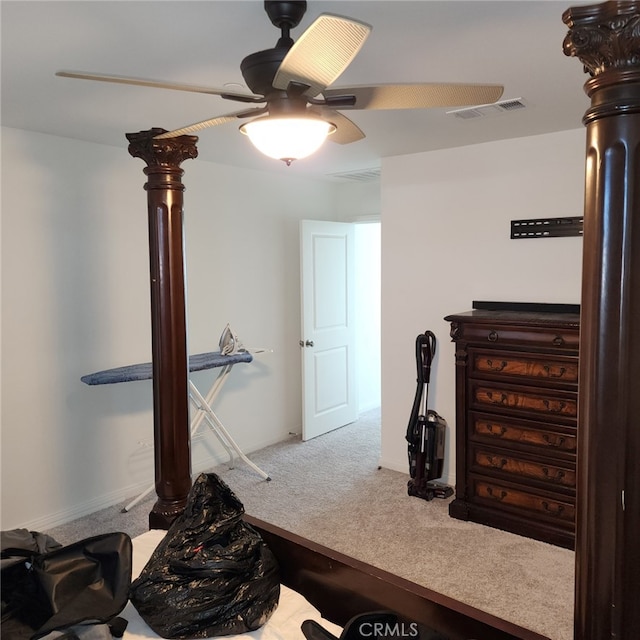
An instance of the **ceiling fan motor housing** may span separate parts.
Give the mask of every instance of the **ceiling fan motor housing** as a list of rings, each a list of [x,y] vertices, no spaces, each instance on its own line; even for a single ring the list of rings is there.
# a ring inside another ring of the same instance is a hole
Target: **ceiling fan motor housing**
[[[264,7],[273,25],[280,29],[291,29],[297,26],[306,12],[307,6],[306,0],[302,1],[272,0],[265,0]]]
[[[242,74],[246,84],[253,93],[259,95],[266,95],[273,91],[272,84],[276,73],[289,50],[290,46],[278,47],[254,53],[247,56],[243,59],[240,66]]]
[[[243,77],[248,87],[254,94],[267,95],[273,91],[273,80],[279,68],[287,53],[293,44],[289,31],[297,26],[307,10],[307,1],[265,0],[264,7],[273,25],[281,30],[281,36],[274,48],[261,51],[246,56],[242,61],[240,66]]]

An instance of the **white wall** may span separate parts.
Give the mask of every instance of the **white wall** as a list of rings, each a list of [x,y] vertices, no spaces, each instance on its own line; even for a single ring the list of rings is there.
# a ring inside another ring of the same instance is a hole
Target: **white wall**
[[[382,466],[408,471],[405,434],[416,386],[415,337],[429,328],[438,336],[437,352],[431,375],[429,404],[446,418],[450,427],[444,477],[449,484],[455,483],[454,446],[455,413],[454,346],[449,339],[449,324],[443,320],[446,315],[471,309],[472,300],[490,300],[579,303],[580,294],[582,238],[561,238],[509,240],[511,219],[583,215],[584,174],[584,129],[386,159],[382,171]]]
[[[357,181],[338,183],[337,188],[338,199],[336,203],[337,211],[344,220],[353,222],[374,221],[380,221],[381,215],[381,185],[380,180],[374,180],[361,182]]]
[[[152,441],[152,389],[149,381],[91,387],[79,382],[82,375],[107,368],[150,360],[150,330],[147,220],[144,163],[118,148],[2,128],[2,528],[47,528],[133,496],[153,479],[152,449],[138,443]],[[223,327],[228,321],[248,347],[272,347],[273,353],[257,357],[251,365],[236,365],[215,407],[243,449],[253,451],[300,430],[301,406],[299,339],[300,323],[298,220],[303,218],[340,219],[336,214],[336,186],[329,182],[287,176],[285,166],[280,174],[239,170],[194,159],[183,162],[185,173],[185,229],[187,253],[189,346],[192,353],[215,349]],[[224,458],[210,439],[193,445],[194,472]],[[215,372],[208,371],[193,376],[200,388],[208,388]]]

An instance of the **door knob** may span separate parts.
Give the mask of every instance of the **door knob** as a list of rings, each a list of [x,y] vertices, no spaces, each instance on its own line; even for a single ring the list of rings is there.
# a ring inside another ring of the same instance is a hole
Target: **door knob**
[[[309,347],[313,347],[314,346],[314,342],[310,340],[306,340],[305,342],[305,346]]]

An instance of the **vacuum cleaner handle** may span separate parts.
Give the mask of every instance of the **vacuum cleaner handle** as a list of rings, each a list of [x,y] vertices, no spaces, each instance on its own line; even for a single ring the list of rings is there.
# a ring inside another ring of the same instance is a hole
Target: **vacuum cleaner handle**
[[[432,362],[436,349],[436,338],[434,333],[430,331],[425,331],[425,333],[417,336],[415,345],[417,369],[417,387],[408,425],[406,437],[407,441],[417,447],[420,437],[420,429],[418,425],[418,418],[422,415],[425,420],[427,416],[427,408],[426,404],[428,393],[428,387]]]
[[[428,385],[430,380],[431,364],[436,352],[436,335],[431,331],[427,330],[424,334],[420,334],[416,340],[416,355],[418,382]]]

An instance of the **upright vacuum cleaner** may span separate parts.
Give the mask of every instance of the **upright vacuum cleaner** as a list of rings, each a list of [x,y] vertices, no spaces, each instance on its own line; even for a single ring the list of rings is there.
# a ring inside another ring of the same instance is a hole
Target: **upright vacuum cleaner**
[[[432,360],[436,351],[436,338],[432,331],[427,331],[423,334],[418,335],[416,340],[417,388],[406,436],[408,443],[408,453],[410,473],[410,479],[408,483],[408,494],[430,501],[435,498],[446,498],[453,495],[453,488],[434,481],[441,477],[443,472],[447,423],[437,412],[428,408],[428,393]]]

